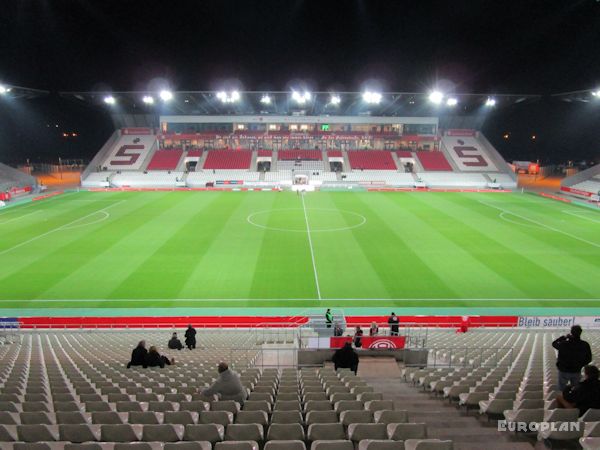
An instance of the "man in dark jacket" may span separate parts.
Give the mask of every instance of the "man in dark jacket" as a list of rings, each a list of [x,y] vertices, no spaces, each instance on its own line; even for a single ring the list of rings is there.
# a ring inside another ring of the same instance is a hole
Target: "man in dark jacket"
[[[567,387],[564,392],[557,396],[557,403],[564,408],[578,408],[580,417],[590,408],[596,409],[600,408],[600,390],[599,369],[595,366],[584,366],[584,380],[577,385]]]
[[[185,333],[185,343],[188,349],[191,350],[196,348],[196,331],[192,326],[190,323]]]
[[[132,366],[144,366],[148,352],[145,346],[146,344],[144,340],[143,340],[138,343],[137,347],[133,349],[131,357],[131,361],[127,364],[127,368],[130,368]]]
[[[388,323],[390,326],[390,335],[393,336],[398,336],[399,332],[399,319],[395,314],[393,311],[388,319]]]
[[[184,347],[183,346],[181,342],[177,336],[177,333],[173,333],[172,337],[169,341],[168,343],[168,347],[169,349],[180,350]]]
[[[171,365],[175,363],[174,357],[170,359],[165,356],[160,354],[155,346],[151,346],[146,356],[144,368],[151,367],[157,367],[164,368],[165,365]]]
[[[350,368],[356,375],[359,362],[359,358],[357,353],[352,347],[351,342],[346,342],[343,347],[337,350],[333,355],[332,359],[336,371],[339,368]]]
[[[591,350],[589,344],[585,341],[581,340],[582,328],[578,325],[571,326],[571,333],[565,336],[561,336],[554,341],[552,345],[558,352],[557,360],[556,364],[558,369],[558,389],[563,392],[569,383],[573,387],[578,384],[580,380],[582,367],[590,363],[592,359]]]

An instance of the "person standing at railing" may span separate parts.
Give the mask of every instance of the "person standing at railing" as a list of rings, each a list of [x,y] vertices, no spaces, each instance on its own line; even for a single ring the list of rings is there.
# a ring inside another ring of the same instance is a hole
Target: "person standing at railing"
[[[390,326],[390,335],[393,336],[398,336],[399,332],[399,320],[398,315],[397,317],[393,311],[388,319],[388,323]]]
[[[578,324],[571,327],[571,333],[565,336],[561,336],[554,341],[552,345],[558,352],[556,365],[558,369],[558,388],[562,393],[568,384],[572,386],[579,384],[581,377],[581,369],[592,361],[591,349],[588,343],[581,339],[582,329]]]
[[[356,326],[355,333],[353,339],[354,345],[357,349],[362,347],[362,338],[364,333],[360,326]]]
[[[187,330],[186,328],[185,337],[185,344],[189,350],[195,349],[196,347],[196,330],[191,326],[193,325],[189,324]]]
[[[330,309],[328,308],[325,314],[326,327],[330,329],[333,322],[333,314],[332,314]]]

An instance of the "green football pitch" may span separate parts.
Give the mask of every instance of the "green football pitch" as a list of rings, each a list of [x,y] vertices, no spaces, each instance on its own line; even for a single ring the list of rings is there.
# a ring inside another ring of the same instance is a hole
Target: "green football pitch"
[[[252,307],[285,308],[299,312],[308,307],[354,308],[365,313],[404,308],[430,308],[429,313],[450,308],[514,308],[523,307],[600,308],[600,211],[519,193],[318,192],[301,195],[290,192],[87,192],[81,191],[0,210],[0,312],[73,308],[141,309],[164,308],[209,308],[213,311],[245,311]]]

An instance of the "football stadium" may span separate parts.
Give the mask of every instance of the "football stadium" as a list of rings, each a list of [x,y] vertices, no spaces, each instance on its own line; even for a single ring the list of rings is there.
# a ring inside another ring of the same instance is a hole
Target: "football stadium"
[[[279,74],[273,65],[273,79],[245,83],[225,76],[205,77],[206,90],[189,90],[173,71],[148,63],[148,73],[162,73],[146,82],[127,83],[104,67],[109,55],[132,60],[152,42],[129,37],[130,50],[90,42],[95,34],[112,43],[125,42],[131,14],[152,24],[155,13],[135,8],[127,14],[108,5],[52,13],[55,27],[73,38],[73,55],[90,52],[90,66],[59,57],[34,61],[40,45],[53,55],[67,43],[41,27],[49,42],[30,41],[30,27],[47,23],[24,8],[17,33],[39,74],[23,73],[21,55],[0,52],[15,82],[0,82],[0,194],[0,450],[489,450],[600,449],[600,258],[600,171],[597,124],[600,89],[575,90],[561,78],[521,92],[527,72],[513,74],[508,89],[497,91],[498,75],[478,75],[481,91],[453,66],[454,84],[446,78],[404,92],[372,77],[359,86],[339,70],[340,83],[316,82],[328,77],[327,55],[311,55],[324,66],[305,79]],[[231,35],[164,37],[169,52],[193,45],[226,53],[234,41],[244,47],[264,40],[254,30],[240,36],[230,27]],[[306,30],[272,31],[290,45],[299,61],[306,42],[321,43],[323,29],[304,17],[315,7],[299,1],[289,12]],[[415,41],[389,26],[397,7],[366,2],[339,13],[370,17],[381,32],[410,50]],[[248,4],[230,14],[204,5],[164,14],[183,24],[198,12],[226,26],[257,13]],[[567,11],[549,7],[548,18],[564,15],[590,21],[599,12],[597,5],[582,4]],[[255,49],[239,60],[249,67],[269,61],[270,53]],[[186,57],[176,70],[190,73],[201,69]],[[541,26],[537,30],[560,50],[560,39]],[[544,134],[578,136],[552,145]],[[428,28],[418,11],[407,6],[403,12]],[[145,80],[136,65],[119,67]],[[450,51],[456,45],[435,39],[435,44]],[[389,67],[400,71],[401,65],[390,56]],[[215,62],[212,71],[227,72]],[[473,52],[471,65],[482,62]],[[481,24],[491,19],[480,11]],[[77,27],[89,22],[86,34]]]

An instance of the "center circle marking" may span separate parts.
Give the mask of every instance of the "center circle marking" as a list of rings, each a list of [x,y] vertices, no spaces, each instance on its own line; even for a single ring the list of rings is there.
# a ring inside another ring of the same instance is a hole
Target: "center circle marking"
[[[313,226],[310,222],[310,214],[308,214],[308,217],[311,233],[326,232],[334,232],[351,230],[364,225],[367,221],[366,217],[358,213],[351,211],[327,208],[306,208],[306,212],[310,213],[310,211],[324,211],[350,215],[355,217],[360,221],[357,223],[346,227],[326,228],[313,228]],[[254,219],[258,216],[275,212],[292,211],[297,211],[304,212],[303,208],[284,208],[282,209],[275,209],[259,211],[251,214],[247,216],[247,222],[252,225],[267,230],[303,233],[307,232],[305,225],[303,229],[295,229],[275,227],[259,224]],[[304,219],[302,224],[305,224]]]

